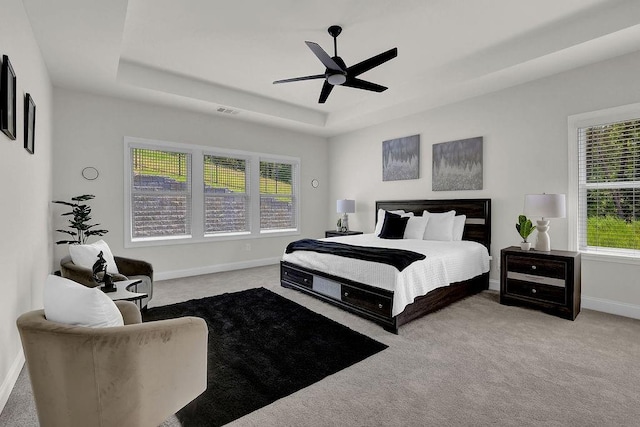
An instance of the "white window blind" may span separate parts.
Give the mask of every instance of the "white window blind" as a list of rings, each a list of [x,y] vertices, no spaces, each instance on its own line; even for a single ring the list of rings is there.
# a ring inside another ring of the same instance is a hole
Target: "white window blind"
[[[296,229],[298,216],[296,210],[297,206],[296,193],[296,177],[295,164],[275,161],[260,161],[260,229],[264,231]]]
[[[579,158],[578,199],[578,219],[579,223],[578,238],[579,249],[585,251],[640,256],[640,118],[578,128],[578,154]]]
[[[250,232],[249,209],[249,178],[250,172],[249,161],[245,159],[210,155],[204,155],[204,186],[205,208],[205,234],[232,233]]]
[[[131,147],[131,164],[132,182],[131,195],[131,238],[147,238],[173,236],[189,236],[191,231],[191,155],[187,153]]]

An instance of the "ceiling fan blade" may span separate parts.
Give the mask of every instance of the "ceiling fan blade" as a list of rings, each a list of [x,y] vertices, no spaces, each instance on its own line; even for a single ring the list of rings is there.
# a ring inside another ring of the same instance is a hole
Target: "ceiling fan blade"
[[[273,84],[285,83],[290,82],[300,81],[316,79],[324,78],[327,77],[323,74],[318,74],[320,75],[315,75],[292,78],[274,81]]]
[[[306,41],[305,43],[325,66],[328,69],[336,71],[345,71],[320,47],[317,43]]]
[[[355,78],[349,78],[340,86],[345,86],[354,88],[367,90],[377,92],[382,92],[388,89],[387,87],[383,86],[363,80]]]
[[[325,103],[334,86],[325,81],[323,85],[321,93],[319,99],[319,103]]]
[[[372,57],[363,61],[352,66],[347,68],[347,74],[354,77],[359,75],[396,57],[397,55],[397,48],[394,48],[387,51]]]

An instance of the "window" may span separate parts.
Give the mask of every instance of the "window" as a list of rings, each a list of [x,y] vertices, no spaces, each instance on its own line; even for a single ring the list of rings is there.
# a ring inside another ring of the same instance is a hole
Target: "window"
[[[613,117],[596,117],[574,126],[577,149],[577,248],[581,251],[589,253],[640,257],[640,112],[627,118],[617,119]]]
[[[249,211],[249,171],[248,166],[249,162],[245,159],[210,155],[204,155],[204,184],[205,218],[205,234],[250,232]]]
[[[131,235],[132,239],[141,238],[154,238],[172,236],[189,236],[191,232],[191,154],[171,151],[137,148],[131,148],[131,204],[132,208],[131,223]]]
[[[125,243],[126,247],[175,243],[201,242],[218,239],[232,239],[257,237],[261,235],[298,234],[299,199],[298,195],[299,159],[289,157],[147,140],[125,137],[125,162],[128,166],[125,178],[126,203],[125,210]]]

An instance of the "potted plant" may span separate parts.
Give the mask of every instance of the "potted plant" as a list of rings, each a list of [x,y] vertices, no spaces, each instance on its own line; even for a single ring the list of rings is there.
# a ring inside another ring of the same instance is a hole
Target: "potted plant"
[[[518,232],[523,240],[520,244],[521,250],[529,250],[532,244],[526,240],[529,236],[536,228],[532,223],[530,219],[529,219],[524,215],[519,215],[518,222],[515,226]]]
[[[92,229],[100,224],[87,224],[91,219],[91,207],[81,202],[93,199],[95,195],[82,195],[71,198],[72,202],[62,201],[52,201],[52,203],[60,204],[72,207],[71,212],[62,213],[62,216],[73,216],[68,220],[71,230],[59,229],[55,231],[67,234],[73,237],[73,240],[61,240],[56,242],[56,244],[85,244],[89,236],[102,236],[108,232],[108,230],[100,229]]]

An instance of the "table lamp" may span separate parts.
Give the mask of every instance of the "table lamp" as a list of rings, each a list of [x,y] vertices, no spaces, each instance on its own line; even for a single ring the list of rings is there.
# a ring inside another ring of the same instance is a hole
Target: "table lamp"
[[[343,214],[341,221],[341,231],[349,231],[348,220],[348,213],[355,213],[355,200],[345,199],[341,199],[337,201],[337,209],[336,207],[337,212]]]
[[[529,194],[525,195],[524,208],[524,214],[533,218],[541,218],[537,223],[536,228],[538,232],[537,237],[536,250],[546,252],[550,251],[550,238],[548,232],[549,226],[549,222],[548,218],[564,218],[566,214],[566,199],[565,194],[546,194]]]

